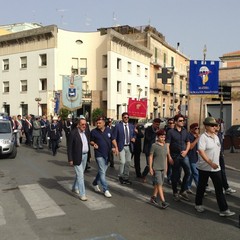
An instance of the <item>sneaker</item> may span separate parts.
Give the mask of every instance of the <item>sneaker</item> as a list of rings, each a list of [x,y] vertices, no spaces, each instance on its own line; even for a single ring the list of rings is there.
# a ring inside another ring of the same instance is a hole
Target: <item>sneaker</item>
[[[191,189],[187,189],[186,192],[189,194],[194,194],[192,190]]]
[[[233,194],[231,193],[236,193],[236,190],[231,188],[229,188],[225,190],[225,193],[229,195]]]
[[[180,201],[180,198],[178,193],[174,193],[173,195],[173,199],[176,201]]]
[[[186,201],[190,201],[190,200],[186,191],[185,191],[183,192],[182,192],[179,194],[180,198],[181,198]]]
[[[108,190],[107,189],[104,193],[105,197],[109,198],[113,197],[112,196]]]
[[[235,212],[231,212],[228,208],[226,211],[220,211],[219,215],[222,217],[227,217],[235,215]]]
[[[78,198],[82,201],[87,201],[87,197],[84,195],[82,196],[81,196]]]
[[[153,195],[150,199],[150,202],[153,204],[158,206],[157,198],[154,196]]]
[[[78,189],[72,189],[72,192],[78,195],[80,194],[78,193],[80,193]]]
[[[162,202],[161,204],[161,208],[166,209],[170,204],[166,202]]]
[[[197,212],[201,213],[205,211],[205,210],[202,205],[195,205],[195,208]]]
[[[97,192],[101,192],[101,190],[98,185],[93,185],[94,191]]]

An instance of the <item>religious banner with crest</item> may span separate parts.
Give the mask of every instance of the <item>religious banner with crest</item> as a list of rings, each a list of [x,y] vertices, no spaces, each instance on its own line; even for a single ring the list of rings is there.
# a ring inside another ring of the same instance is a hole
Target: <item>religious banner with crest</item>
[[[82,107],[82,77],[78,75],[75,75],[74,77],[73,73],[71,76],[64,75],[62,78],[62,102],[64,107],[71,111],[77,110],[78,109]]]
[[[129,117],[134,118],[146,118],[147,110],[147,100],[145,99],[139,99],[141,100],[133,99],[129,98],[128,103],[128,111]]]

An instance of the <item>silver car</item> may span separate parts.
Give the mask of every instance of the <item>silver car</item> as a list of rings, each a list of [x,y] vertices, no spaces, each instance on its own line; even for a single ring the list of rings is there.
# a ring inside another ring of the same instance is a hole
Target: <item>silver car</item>
[[[16,131],[13,131],[11,123],[9,120],[1,119],[0,120],[0,157],[4,156],[11,158],[15,158],[17,154],[17,150],[15,142],[15,138],[17,130]]]

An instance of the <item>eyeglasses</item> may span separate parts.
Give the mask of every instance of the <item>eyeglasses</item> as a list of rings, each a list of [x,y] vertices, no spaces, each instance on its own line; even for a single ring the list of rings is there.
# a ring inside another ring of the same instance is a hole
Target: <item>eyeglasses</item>
[[[179,122],[184,122],[184,120],[182,119],[180,120],[177,121]]]
[[[167,124],[171,124],[169,125],[174,124],[174,122],[170,122]]]
[[[199,127],[196,127],[193,129],[198,130],[199,130]]]
[[[130,118],[127,116],[122,117],[125,119],[126,119]]]

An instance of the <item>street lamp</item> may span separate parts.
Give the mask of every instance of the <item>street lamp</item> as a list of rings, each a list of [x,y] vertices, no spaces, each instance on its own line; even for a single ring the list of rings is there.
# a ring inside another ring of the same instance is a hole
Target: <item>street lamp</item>
[[[140,95],[143,90],[142,88],[138,88],[139,95],[138,96],[138,100],[140,100]]]
[[[35,100],[38,104],[37,103],[38,114],[39,116],[39,109],[40,103],[38,103],[42,100],[39,96],[39,98],[35,98]]]

